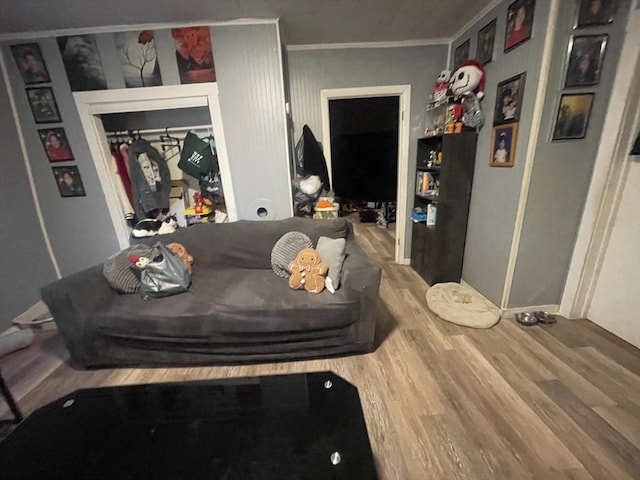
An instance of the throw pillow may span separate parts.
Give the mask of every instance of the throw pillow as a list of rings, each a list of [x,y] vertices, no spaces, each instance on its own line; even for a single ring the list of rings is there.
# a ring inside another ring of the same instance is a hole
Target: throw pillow
[[[301,232],[293,231],[285,234],[277,241],[272,249],[271,256],[271,263],[272,269],[277,276],[287,279],[290,275],[288,268],[289,264],[294,260],[300,251],[306,248],[312,248],[313,244],[308,236]]]
[[[316,249],[322,261],[327,264],[329,268],[325,284],[326,287],[333,295],[339,286],[342,268],[345,258],[346,239],[342,238],[334,239],[328,237],[320,236]]]
[[[103,269],[103,273],[107,281],[112,288],[122,293],[135,293],[139,291],[140,287],[140,280],[139,273],[134,270],[128,256],[134,255],[143,257],[150,256],[152,249],[150,245],[138,244],[127,248],[110,257],[104,262]]]

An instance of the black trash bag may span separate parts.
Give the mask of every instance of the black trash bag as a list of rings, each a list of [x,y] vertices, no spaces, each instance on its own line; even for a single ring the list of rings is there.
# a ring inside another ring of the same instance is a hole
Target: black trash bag
[[[296,175],[304,177],[314,175],[319,176],[323,186],[323,189],[328,191],[331,187],[325,158],[322,149],[316,140],[310,128],[304,124],[302,135],[297,143],[295,148],[296,164]]]

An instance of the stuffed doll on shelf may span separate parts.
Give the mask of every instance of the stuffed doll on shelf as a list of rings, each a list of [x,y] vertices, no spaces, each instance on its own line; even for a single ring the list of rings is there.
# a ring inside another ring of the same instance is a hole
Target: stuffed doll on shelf
[[[486,75],[483,66],[476,60],[466,60],[461,67],[454,72],[450,79],[448,92],[453,97],[455,102],[460,105],[462,114],[461,119],[462,123],[468,127],[479,128],[484,124],[484,117],[479,102],[484,96],[484,90],[486,82]]]

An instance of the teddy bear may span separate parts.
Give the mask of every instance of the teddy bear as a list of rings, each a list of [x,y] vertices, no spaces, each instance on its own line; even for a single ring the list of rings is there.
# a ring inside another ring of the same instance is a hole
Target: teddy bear
[[[192,274],[192,266],[194,259],[192,255],[190,255],[182,244],[175,242],[167,244],[167,248],[168,248],[180,258],[182,259],[186,266],[187,270],[190,275]]]
[[[317,252],[312,248],[305,248],[299,252],[295,259],[289,264],[288,268],[291,273],[289,280],[289,286],[293,289],[300,289],[304,288],[307,292],[314,293],[321,293],[325,286],[325,280],[328,270],[328,266],[322,262]]]

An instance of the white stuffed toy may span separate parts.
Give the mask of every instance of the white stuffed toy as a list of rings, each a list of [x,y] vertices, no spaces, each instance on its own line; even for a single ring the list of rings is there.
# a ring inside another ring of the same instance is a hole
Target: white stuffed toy
[[[464,125],[474,128],[480,128],[484,123],[484,116],[481,109],[479,101],[484,97],[484,91],[486,80],[484,68],[477,60],[467,60],[463,64],[452,76],[449,83],[449,91],[454,98],[459,101],[463,112],[461,120]]]
[[[451,71],[446,69],[441,71],[438,77],[433,89],[431,93],[431,99],[435,102],[445,99],[447,95],[447,91],[449,86],[449,82],[451,77]]]
[[[486,80],[484,68],[477,60],[466,60],[463,65],[454,72],[449,82],[449,89],[454,98],[465,96],[475,93],[479,99],[483,99]]]

